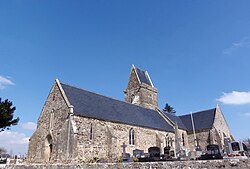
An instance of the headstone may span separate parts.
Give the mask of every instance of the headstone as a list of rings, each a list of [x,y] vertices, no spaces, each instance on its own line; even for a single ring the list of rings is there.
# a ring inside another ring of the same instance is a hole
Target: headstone
[[[164,155],[170,155],[170,146],[166,146],[164,149]]]
[[[122,155],[125,155],[126,154],[126,150],[127,144],[126,146],[124,142],[121,146],[123,149]]]
[[[137,158],[141,158],[146,157],[144,155],[144,151],[142,150],[136,149],[134,150],[133,151],[133,156]]]
[[[156,160],[155,161],[160,159],[160,148],[158,147],[151,147],[148,149],[149,155],[150,153],[150,158],[152,158],[152,160]]]
[[[170,153],[170,157],[175,157],[175,153],[174,150],[171,150]]]
[[[230,150],[231,144],[230,146],[231,141],[230,138],[224,138],[224,148],[225,146],[224,150],[226,154],[231,154],[232,152],[232,150]]]
[[[186,155],[185,150],[180,150],[178,154],[179,154],[179,157],[186,157]]]
[[[170,146],[166,146],[164,149],[164,155],[165,159],[170,159],[171,158],[170,153]]]
[[[190,151],[188,155],[190,160],[195,160],[196,158],[196,152],[194,151]]]
[[[127,145],[126,146],[124,142],[121,146],[123,149],[122,156],[122,160],[125,161],[129,161],[130,159],[130,154],[128,153],[126,153],[126,149]]]
[[[130,155],[129,153],[124,153],[126,154],[123,154],[122,160],[125,162],[126,161],[130,161],[131,160]]]

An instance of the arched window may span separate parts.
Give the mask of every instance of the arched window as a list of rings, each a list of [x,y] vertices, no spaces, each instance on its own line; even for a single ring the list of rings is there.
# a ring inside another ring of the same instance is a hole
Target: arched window
[[[165,137],[165,140],[166,146],[169,146],[169,142],[168,137]]]
[[[130,145],[134,145],[135,141],[134,129],[132,127],[129,131],[129,143]]]
[[[131,96],[130,102],[133,103],[135,96],[133,93]]]
[[[51,112],[50,116],[50,120],[49,129],[53,129],[54,121],[54,109],[52,109]]]
[[[53,136],[49,135],[45,138],[45,144],[44,155],[45,159],[47,162],[51,160],[53,150],[52,137]]]
[[[93,140],[93,126],[91,122],[90,127],[90,140]]]
[[[52,99],[54,101],[55,101],[55,97],[56,98],[54,93]]]
[[[183,146],[185,146],[185,142],[184,133],[182,133],[182,140]]]

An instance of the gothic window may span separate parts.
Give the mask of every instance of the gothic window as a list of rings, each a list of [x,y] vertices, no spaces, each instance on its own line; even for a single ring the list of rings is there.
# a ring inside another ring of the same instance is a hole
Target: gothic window
[[[45,144],[44,155],[46,161],[50,161],[52,156],[53,148],[52,139],[51,135],[48,135],[45,140]]]
[[[150,95],[148,95],[148,102],[151,102],[152,100],[152,96]]]
[[[131,99],[130,101],[132,104],[135,97],[135,95],[131,95]]]
[[[168,137],[165,138],[166,146],[169,146],[169,142]]]
[[[185,146],[185,142],[184,133],[182,133],[182,140],[183,146]]]
[[[134,129],[132,127],[129,131],[129,143],[130,145],[134,145],[135,141]]]
[[[169,140],[171,148],[172,146],[173,148],[173,145],[174,139],[170,137]]]
[[[53,96],[52,100],[55,101],[55,94],[53,94]]]
[[[50,117],[50,121],[49,128],[52,129],[54,124],[54,109],[52,109],[51,112]]]
[[[90,127],[90,140],[93,140],[93,126],[91,122]]]

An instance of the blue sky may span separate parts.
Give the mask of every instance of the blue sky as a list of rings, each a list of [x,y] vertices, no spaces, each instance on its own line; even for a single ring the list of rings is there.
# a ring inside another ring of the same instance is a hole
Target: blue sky
[[[250,137],[250,129],[249,125],[250,115],[250,10],[249,11],[250,1],[232,1],[222,0],[218,1],[198,0],[177,1],[171,0],[164,1],[132,0],[67,1],[12,0],[14,1],[0,1],[0,97],[4,99],[9,98],[17,108],[15,114],[21,118],[19,125],[6,132],[0,132],[0,147],[5,147],[11,152],[24,154],[27,150],[27,142],[34,130],[39,115],[55,78],[59,78],[60,81],[121,100],[124,99],[123,91],[126,87],[128,81],[131,64],[148,71],[154,84],[158,88],[159,107],[163,108],[166,102],[173,106],[179,115],[215,107],[218,102],[235,138],[240,139]]]

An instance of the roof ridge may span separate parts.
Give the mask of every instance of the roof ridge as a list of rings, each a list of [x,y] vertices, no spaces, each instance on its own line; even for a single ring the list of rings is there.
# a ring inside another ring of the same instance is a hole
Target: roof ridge
[[[130,105],[138,107],[144,109],[157,112],[157,111],[150,109],[137,105],[124,101],[119,100],[111,97],[100,94],[92,91],[86,90],[88,89],[84,89],[80,87],[79,87],[64,83],[60,82],[61,84],[69,86],[75,88],[82,90],[87,92],[92,93],[99,96],[114,100],[120,102]]]
[[[212,109],[216,110],[216,108],[212,108],[203,110],[200,111],[192,112],[192,114],[195,114],[200,113],[205,111],[214,110]],[[178,116],[179,117],[191,115],[191,113],[188,114],[186,114]]]

